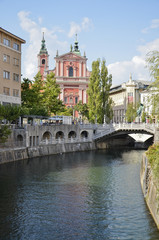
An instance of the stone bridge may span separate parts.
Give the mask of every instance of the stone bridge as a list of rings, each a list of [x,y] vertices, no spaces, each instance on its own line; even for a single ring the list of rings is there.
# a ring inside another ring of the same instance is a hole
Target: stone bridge
[[[94,140],[99,140],[102,138],[108,138],[112,136],[122,135],[134,133],[140,133],[145,134],[154,135],[155,133],[156,126],[153,124],[148,124],[142,123],[138,124],[134,123],[129,124],[127,123],[120,123],[118,124],[109,124],[102,127],[97,127],[96,133],[93,137]]]
[[[137,123],[129,123],[131,124],[125,123],[121,123],[117,124],[112,124],[106,125],[102,127],[97,127],[96,132],[93,136],[93,140],[95,141],[98,148],[103,148],[119,146],[136,146],[140,144],[141,147],[146,147],[153,143],[154,141],[154,136],[157,136],[156,132],[157,126],[153,124]],[[138,143],[133,139],[131,134],[133,134],[133,133],[137,134],[139,134],[137,133],[150,135],[150,137],[145,142],[143,141],[139,141]]]
[[[97,143],[106,142],[110,144],[118,144],[119,142],[124,145],[125,145],[128,140],[130,140],[129,134],[133,133],[137,133],[148,134],[153,137],[153,136],[157,136],[159,142],[159,130],[157,135],[156,133],[157,126],[153,124],[141,124],[143,123],[138,124],[132,123],[133,124],[121,123],[117,124],[102,124],[104,125],[96,124],[88,124],[68,125],[64,124],[60,125],[51,125],[45,126],[35,125],[37,126],[27,125],[20,128],[13,127],[12,142],[15,146],[33,147],[34,146],[52,144],[62,143],[77,142],[77,143],[82,141],[87,142],[93,142]]]

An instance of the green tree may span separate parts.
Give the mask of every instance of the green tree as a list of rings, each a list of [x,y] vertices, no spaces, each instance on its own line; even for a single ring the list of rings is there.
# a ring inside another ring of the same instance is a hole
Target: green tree
[[[59,99],[60,89],[59,85],[56,82],[55,76],[54,73],[49,73],[51,74],[48,74],[45,83],[44,81],[43,103],[47,110],[49,114],[53,113],[56,114],[56,113],[64,110],[64,106],[61,100]]]
[[[20,106],[4,105],[6,106],[0,105],[0,118],[1,120],[4,119],[8,120],[11,124],[12,121],[14,121],[20,116],[20,112],[21,110]]]
[[[150,101],[152,105],[152,114],[157,116],[158,118],[159,116],[159,51],[152,51],[147,54],[146,63],[147,61],[147,67],[149,68],[151,77],[152,77],[153,82],[152,83],[149,87],[150,91],[152,92],[152,96],[150,100]]]
[[[104,122],[104,116],[106,117],[106,121],[109,122],[112,118],[113,114],[112,109],[112,102],[109,96],[109,91],[112,84],[112,77],[110,74],[108,77],[108,71],[106,66],[106,62],[104,59],[101,63],[99,58],[98,60],[93,62],[92,65],[92,70],[89,83],[87,92],[88,94],[88,101],[89,115],[89,119],[91,122],[95,122],[96,117],[99,124]],[[101,64],[101,70],[100,69],[100,62]]]
[[[0,143],[5,143],[7,141],[8,137],[11,133],[11,131],[8,126],[9,125],[4,125],[0,124]]]
[[[31,88],[33,92],[34,100],[33,98],[34,105],[38,106],[36,105],[39,104],[39,105],[42,104],[43,100],[43,94],[44,86],[44,82],[42,80],[42,76],[39,71],[34,78],[34,82],[32,84],[32,88]]]
[[[22,106],[29,108],[33,108],[31,107],[36,106],[42,104],[43,94],[43,86],[42,77],[39,71],[34,78],[34,80],[33,82],[28,79],[24,78],[22,83],[21,86],[22,91],[21,92]]]
[[[133,122],[137,116],[137,112],[135,107],[134,107],[133,103],[129,103],[127,107],[126,116],[127,122]]]
[[[159,51],[152,51],[148,53],[147,56],[146,60],[147,64],[148,69],[149,67],[150,74],[152,77],[152,79],[156,81],[156,79],[159,86]]]
[[[43,90],[44,88],[41,74],[38,72],[34,78],[34,81],[32,82],[28,79],[23,79],[22,85],[21,86],[22,90],[21,97],[22,95],[22,100],[21,115],[35,115],[48,116],[47,111],[43,103],[44,102],[43,98],[44,96],[44,92]]]
[[[109,75],[108,77],[108,70],[106,66],[106,62],[107,61],[103,60],[101,66],[100,80],[101,92],[101,107],[99,109],[99,113],[98,113],[100,121],[100,123],[103,123],[105,117],[106,122],[109,123],[113,116],[112,104],[112,100],[109,96],[110,87],[112,86],[112,75]]]
[[[99,68],[100,64],[100,60],[98,59],[97,61],[93,61],[92,66],[92,70],[89,81],[88,89],[87,91],[88,95],[88,99],[89,115],[89,120],[94,123],[96,120],[98,112],[98,108],[100,107],[100,72]]]
[[[86,104],[82,104],[82,101],[80,101],[75,105],[74,109],[79,112],[82,116],[83,117],[87,117],[85,118],[89,119],[89,114],[88,105]]]
[[[24,78],[22,83],[21,86],[21,98],[22,106],[28,108],[32,107],[33,102],[34,103],[33,99],[34,101],[34,91],[32,89],[32,83],[28,78]]]
[[[17,120],[17,119],[20,115],[20,109],[22,109],[18,106],[6,105],[7,106],[1,105],[0,106],[0,120],[4,120],[4,119],[9,121],[11,123],[13,121]],[[8,125],[4,124],[6,125],[0,124],[0,143],[5,143],[8,138],[8,137],[11,133],[11,130],[10,130]]]
[[[144,110],[142,113],[141,120],[143,123],[146,121],[146,112]]]
[[[58,113],[57,111],[57,115],[64,116],[73,116],[73,108],[69,107],[66,107],[62,108]]]

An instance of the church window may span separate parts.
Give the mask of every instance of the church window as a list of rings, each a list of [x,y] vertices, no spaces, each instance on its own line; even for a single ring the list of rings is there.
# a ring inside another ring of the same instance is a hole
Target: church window
[[[73,102],[73,97],[70,97],[70,104],[74,103]]]
[[[67,97],[64,97],[64,102],[67,103]]]
[[[73,77],[73,68],[71,66],[69,69],[69,77]]]
[[[45,59],[42,59],[42,64],[45,64]]]
[[[75,104],[79,103],[78,102],[78,97],[75,97]]]

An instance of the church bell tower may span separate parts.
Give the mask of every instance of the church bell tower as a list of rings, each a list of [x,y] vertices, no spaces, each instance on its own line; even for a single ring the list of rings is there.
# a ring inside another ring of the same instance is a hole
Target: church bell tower
[[[49,57],[45,42],[44,36],[44,32],[43,34],[43,37],[41,43],[41,48],[39,53],[37,57],[38,57],[38,70],[41,74],[42,76],[43,81],[44,79],[45,74],[46,76],[48,69],[49,71]]]

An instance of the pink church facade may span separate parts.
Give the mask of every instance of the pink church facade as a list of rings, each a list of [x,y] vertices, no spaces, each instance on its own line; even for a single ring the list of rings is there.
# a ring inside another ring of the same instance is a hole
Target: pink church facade
[[[88,102],[87,101],[87,90],[89,81],[90,73],[87,68],[87,59],[84,52],[84,56],[81,56],[80,50],[78,48],[78,44],[77,39],[74,44],[74,48],[71,47],[70,52],[66,53],[62,55],[58,55],[58,50],[55,58],[55,66],[54,70],[49,70],[49,57],[45,44],[44,35],[43,38],[40,52],[38,55],[38,69],[45,80],[46,75],[51,72],[54,72],[55,74],[56,81],[59,85],[61,90],[60,96],[59,97],[67,107],[71,107],[75,106],[80,100],[83,104]]]

